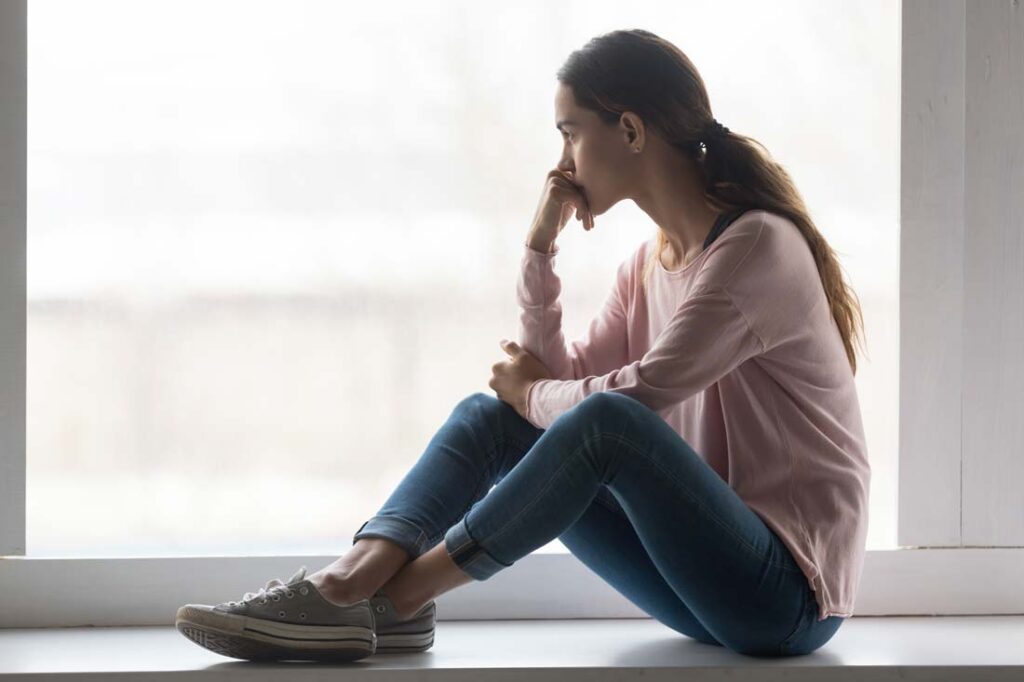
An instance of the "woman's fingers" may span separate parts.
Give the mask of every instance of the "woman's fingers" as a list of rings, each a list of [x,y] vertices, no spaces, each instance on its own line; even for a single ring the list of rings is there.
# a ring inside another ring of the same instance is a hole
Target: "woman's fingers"
[[[565,201],[569,202],[575,210],[575,216],[578,221],[582,222],[584,228],[588,230],[592,229],[594,225],[593,216],[590,212],[586,199],[580,191],[572,182],[567,179],[566,175],[556,171],[552,171],[549,175],[553,180],[553,184],[560,189],[567,195]]]
[[[556,179],[554,185],[564,192],[565,196],[565,200],[570,201],[576,208],[582,212],[588,211],[586,200],[580,192],[573,186],[567,182]]]

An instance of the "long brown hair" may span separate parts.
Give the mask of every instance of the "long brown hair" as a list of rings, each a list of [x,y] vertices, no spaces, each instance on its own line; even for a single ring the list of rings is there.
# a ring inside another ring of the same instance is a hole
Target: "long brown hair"
[[[753,138],[730,131],[723,136],[708,138],[705,133],[714,122],[704,82],[687,56],[673,44],[646,30],[617,30],[596,37],[570,55],[556,74],[558,81],[572,89],[577,105],[595,112],[606,124],[617,125],[623,112],[632,111],[670,143],[694,161],[705,184],[705,198],[709,206],[720,211],[761,209],[787,217],[798,227],[811,249],[832,315],[837,324],[852,371],[856,375],[856,356],[853,346],[858,321],[863,339],[863,316],[855,292],[844,281],[837,256],[814,225],[803,200],[785,169],[773,160],[767,149]],[[642,279],[643,288],[668,242],[661,227],[657,229],[657,246],[645,266]]]

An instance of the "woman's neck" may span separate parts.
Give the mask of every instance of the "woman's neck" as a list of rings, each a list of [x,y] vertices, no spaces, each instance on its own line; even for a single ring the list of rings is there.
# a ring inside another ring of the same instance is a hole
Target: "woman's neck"
[[[692,161],[680,155],[678,150],[660,145],[650,145],[652,154],[640,184],[641,190],[633,199],[640,208],[656,223],[668,242],[670,262],[686,264],[698,255],[703,249],[703,245],[721,212],[708,204],[699,170]]]

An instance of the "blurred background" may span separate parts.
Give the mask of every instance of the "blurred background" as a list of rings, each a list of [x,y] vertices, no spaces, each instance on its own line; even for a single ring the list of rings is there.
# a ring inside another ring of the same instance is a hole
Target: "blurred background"
[[[695,62],[708,88],[714,114],[726,127],[761,141],[792,176],[863,304],[868,354],[859,358],[856,379],[872,465],[869,549],[895,547],[898,389],[899,3],[879,0],[822,3],[816,0],[652,2],[380,2],[177,0],[34,0],[29,5],[28,268],[28,555],[63,557],[342,554],[356,529],[377,511],[459,400],[475,392],[489,393],[490,365],[506,357],[497,342],[517,335],[515,287],[523,246],[548,171],[558,162],[562,144],[554,119],[555,72],[571,51],[611,29],[645,28],[675,43]],[[592,233],[572,219],[559,239],[564,329],[568,339],[580,337],[610,291],[617,265],[658,229],[633,203],[624,201],[599,218]],[[565,552],[557,539],[538,552]]]

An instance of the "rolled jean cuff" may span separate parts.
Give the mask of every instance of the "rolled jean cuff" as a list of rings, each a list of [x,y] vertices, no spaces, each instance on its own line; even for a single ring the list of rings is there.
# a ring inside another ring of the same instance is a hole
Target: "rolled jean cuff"
[[[450,558],[461,570],[474,579],[482,581],[487,579],[501,570],[510,566],[497,560],[479,545],[469,532],[465,515],[461,520],[449,529],[445,535],[444,542]]]
[[[378,516],[370,517],[353,535],[353,545],[358,539],[367,538],[384,538],[392,541],[407,551],[410,555],[410,561],[418,557],[426,551],[427,534],[416,525],[404,519],[394,516]]]

